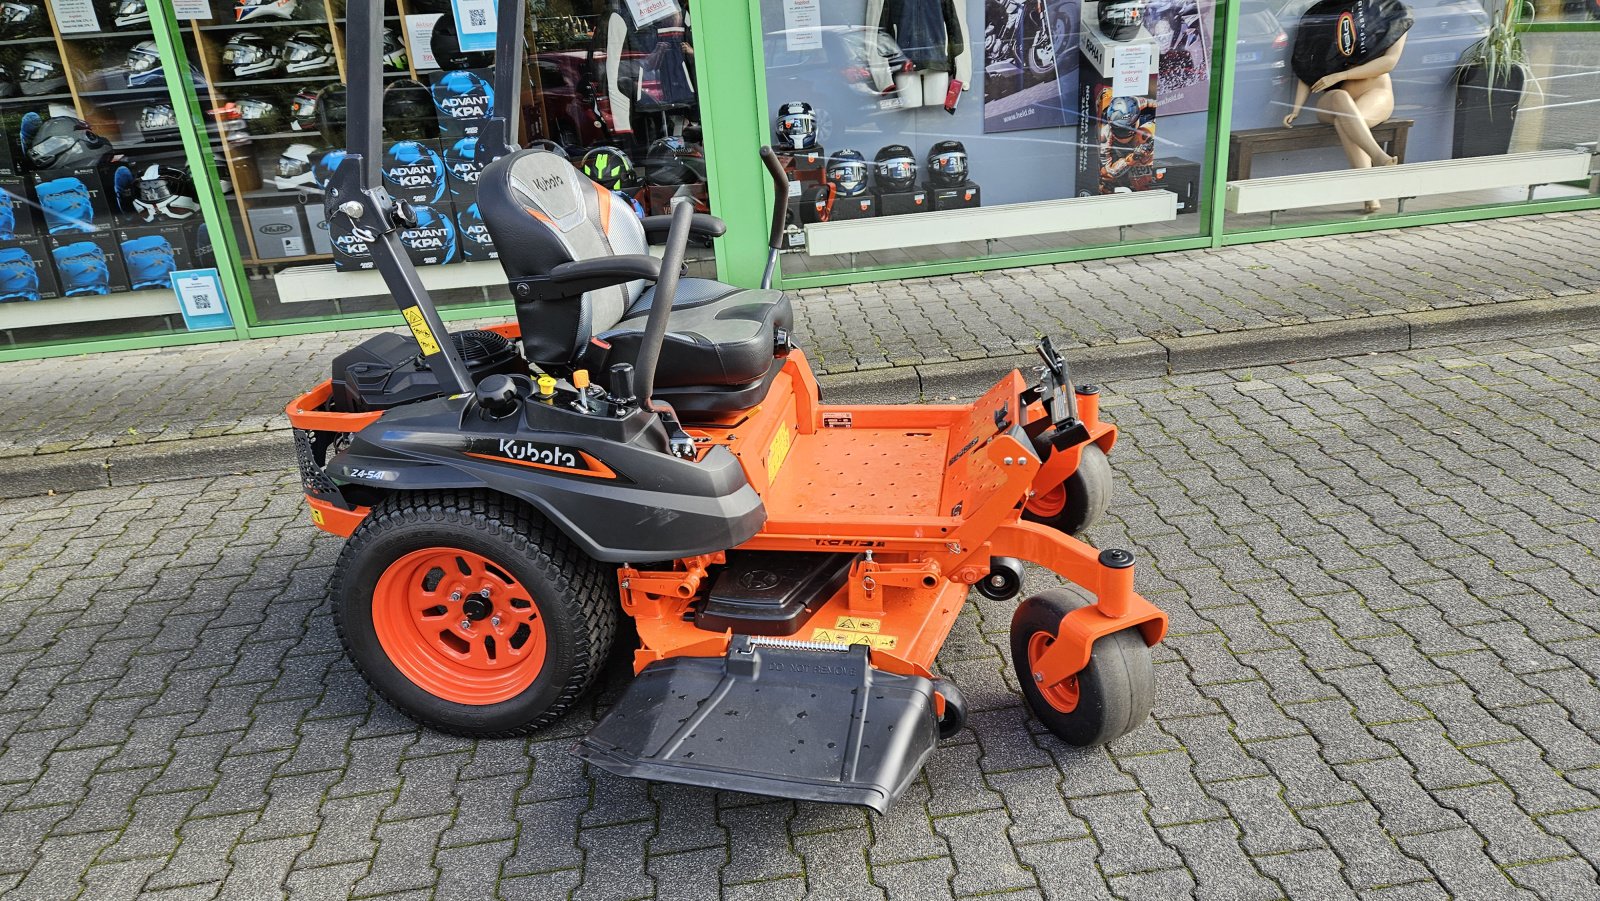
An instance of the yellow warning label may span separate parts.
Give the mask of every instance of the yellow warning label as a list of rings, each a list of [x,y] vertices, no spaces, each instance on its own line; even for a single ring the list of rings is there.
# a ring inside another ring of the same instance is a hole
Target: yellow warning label
[[[834,629],[816,629],[812,632],[810,640],[816,642],[844,645],[864,645],[877,650],[894,650],[897,644],[897,637]]]
[[[793,433],[788,424],[783,424],[774,436],[769,447],[766,466],[769,484],[775,480],[792,447]]]
[[[855,631],[871,633],[877,633],[881,631],[881,621],[877,619],[854,617],[837,617],[835,629],[846,631]]]
[[[321,510],[313,507],[310,512],[312,521],[319,526],[325,525],[325,521],[324,516]]]
[[[415,338],[424,356],[429,356],[439,353],[441,348],[434,335],[431,331],[421,310],[416,305],[403,309],[403,315]]]

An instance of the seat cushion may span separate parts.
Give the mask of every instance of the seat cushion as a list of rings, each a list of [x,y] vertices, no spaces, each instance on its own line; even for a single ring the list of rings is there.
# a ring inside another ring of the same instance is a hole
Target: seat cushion
[[[684,279],[669,319],[655,381],[657,387],[712,386],[738,386],[765,378],[774,363],[777,330],[791,330],[793,315],[789,300],[779,291],[741,289],[708,279]],[[636,360],[646,326],[650,306],[643,300],[654,296],[652,287],[617,325],[598,336],[611,345],[606,364]]]

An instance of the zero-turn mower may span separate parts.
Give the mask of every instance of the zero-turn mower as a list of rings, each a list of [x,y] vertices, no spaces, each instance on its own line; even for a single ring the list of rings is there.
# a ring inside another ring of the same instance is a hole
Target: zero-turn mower
[[[1166,616],[1134,591],[1131,553],[1095,549],[1074,537],[1107,509],[1115,428],[1099,418],[1097,389],[1071,383],[1066,364],[1045,339],[1034,379],[1010,372],[973,404],[827,405],[803,352],[790,341],[791,304],[770,286],[789,191],[773,151],[761,149],[775,189],[771,252],[761,290],[680,276],[687,242],[721,236],[723,223],[680,203],[671,215],[641,218],[555,152],[514,149],[525,0],[500,0],[494,114],[480,136],[479,206],[508,276],[516,323],[449,334],[396,235],[415,215],[383,190],[378,172],[381,3],[350,5],[349,152],[328,187],[327,210],[367,244],[412,333],[377,335],[336,358],[330,379],[288,405],[313,521],[347,540],[333,582],[336,624],[354,664],[382,697],[420,723],[457,734],[505,737],[552,724],[591,689],[626,616],[633,620],[635,678],[575,750],[594,766],[627,776],[886,809],[914,778],[939,739],[961,729],[967,713],[957,686],[935,675],[935,660],[971,589],[998,601],[1018,595],[1027,560],[1082,588],[1046,590],[1021,602],[1011,622],[1011,650],[1024,697],[1042,724],[1078,746],[1109,742],[1141,724],[1154,702],[1150,647],[1164,636]]]

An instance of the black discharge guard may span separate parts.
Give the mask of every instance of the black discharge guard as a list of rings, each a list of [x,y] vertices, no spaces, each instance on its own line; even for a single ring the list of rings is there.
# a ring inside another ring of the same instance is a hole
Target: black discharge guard
[[[726,658],[680,657],[647,665],[604,718],[573,750],[579,757],[603,769],[624,776],[804,800],[864,805],[883,813],[916,777],[938,739],[931,680],[874,670],[868,663],[868,649],[735,635]]]

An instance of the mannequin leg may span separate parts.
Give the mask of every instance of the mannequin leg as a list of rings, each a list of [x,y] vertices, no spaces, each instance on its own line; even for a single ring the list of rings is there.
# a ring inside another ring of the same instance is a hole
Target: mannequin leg
[[[1366,168],[1372,165],[1392,165],[1397,161],[1385,152],[1372,136],[1370,128],[1386,120],[1393,104],[1392,92],[1376,88],[1365,92],[1358,100],[1343,90],[1337,89],[1324,92],[1318,103],[1318,120],[1333,124],[1339,135],[1352,168]]]
[[[901,72],[894,75],[897,92],[904,108],[915,108],[924,105],[923,80],[921,73],[915,72]]]

